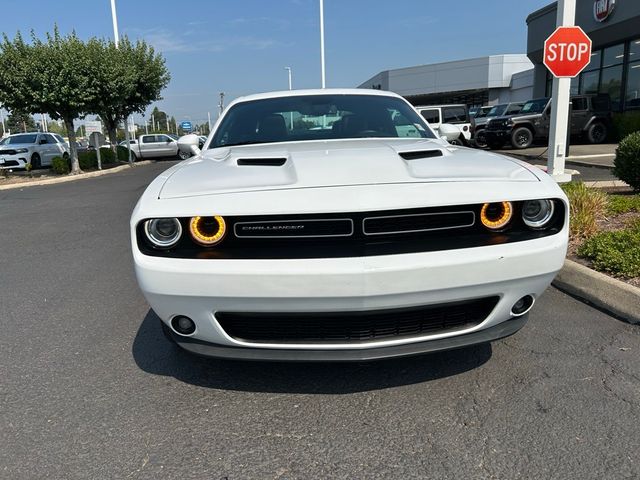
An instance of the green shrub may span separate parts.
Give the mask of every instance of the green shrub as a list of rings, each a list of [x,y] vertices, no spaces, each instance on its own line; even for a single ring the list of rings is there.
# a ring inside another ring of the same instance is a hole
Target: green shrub
[[[616,150],[616,156],[614,160],[614,166],[613,173],[621,180],[627,183],[636,191],[640,190],[640,131],[632,134],[623,139]]]
[[[623,139],[632,133],[640,131],[640,112],[628,112],[621,114],[616,114],[613,119],[613,124],[615,136],[618,140]]]
[[[54,173],[59,175],[68,174],[70,170],[68,160],[58,156],[57,156],[52,159],[51,167]]]
[[[78,153],[78,158],[80,169],[84,170],[88,170],[97,168],[97,156],[95,151],[91,150],[82,152]]]
[[[629,212],[640,212],[640,195],[610,195],[607,207],[607,212],[613,215],[617,215]]]
[[[564,184],[563,188],[569,200],[570,206],[570,233],[572,237],[587,238],[595,234],[598,230],[597,219],[604,215],[608,203],[606,194],[598,190],[588,188],[581,182]]]
[[[591,260],[595,269],[625,278],[640,277],[640,220],[622,230],[598,233],[586,241],[578,248],[578,255]]]
[[[119,146],[121,145],[117,146],[117,155],[118,161],[128,162],[128,149],[124,146]]]

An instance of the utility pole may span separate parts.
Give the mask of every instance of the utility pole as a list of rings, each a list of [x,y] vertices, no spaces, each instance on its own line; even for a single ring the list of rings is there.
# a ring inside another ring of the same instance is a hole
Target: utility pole
[[[325,51],[324,28],[324,0],[319,0],[320,4],[320,36],[321,58],[321,85],[323,89],[326,87],[325,72]]]
[[[4,116],[1,105],[0,107],[0,122],[2,126],[2,134],[0,137],[1,138],[3,138],[6,134],[6,128]]]
[[[571,181],[571,175],[565,173],[565,164],[566,144],[568,136],[570,92],[571,78],[565,77],[561,78],[553,77],[552,107],[548,151],[547,173],[553,177],[558,183]],[[557,26],[575,26],[575,20],[576,0],[557,0]]]
[[[219,110],[219,116],[221,116],[223,112],[224,108],[224,98],[225,94],[224,92],[220,92],[219,95],[220,98],[218,106]]]
[[[210,112],[207,112],[208,120],[208,133],[212,132],[211,131],[211,117]]]
[[[115,46],[117,50],[119,47],[119,35],[117,17],[116,7],[115,0],[111,0],[111,9],[113,26]],[[133,167],[133,163],[131,151],[131,145],[129,131],[129,121],[127,116],[124,120],[125,128],[125,137],[128,153],[128,163]]]
[[[291,92],[292,88],[292,68],[288,66],[284,69],[288,71],[288,83],[289,89]],[[290,114],[290,130],[293,130],[293,111],[291,111]]]

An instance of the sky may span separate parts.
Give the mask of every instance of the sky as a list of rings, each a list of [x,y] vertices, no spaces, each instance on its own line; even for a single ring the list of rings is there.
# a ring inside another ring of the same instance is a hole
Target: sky
[[[162,100],[150,106],[149,111],[156,106],[179,119],[202,123],[206,121],[208,111],[215,119],[219,92],[226,92],[225,102],[242,95],[289,88],[286,66],[292,67],[293,88],[319,88],[320,84],[319,0],[189,0],[184,2],[159,0],[116,0],[120,34],[133,39],[144,39],[164,55],[172,80],[164,92]],[[395,0],[391,1],[324,0],[325,46],[327,87],[355,87],[382,70],[496,54],[526,53],[526,18],[529,13],[548,4],[551,0]],[[63,34],[74,30],[82,38],[113,36],[110,0],[0,0],[0,30],[13,38],[18,29],[27,34],[32,29],[41,37],[57,24]]]

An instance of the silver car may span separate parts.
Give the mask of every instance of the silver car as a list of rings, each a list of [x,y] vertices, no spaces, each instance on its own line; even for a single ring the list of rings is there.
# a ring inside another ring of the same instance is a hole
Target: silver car
[[[22,169],[27,168],[27,164],[31,164],[32,169],[39,168],[45,166],[50,166],[54,157],[61,157],[67,159],[69,156],[69,149],[68,145],[60,135],[49,133],[24,133],[11,135],[0,141],[0,169]]]

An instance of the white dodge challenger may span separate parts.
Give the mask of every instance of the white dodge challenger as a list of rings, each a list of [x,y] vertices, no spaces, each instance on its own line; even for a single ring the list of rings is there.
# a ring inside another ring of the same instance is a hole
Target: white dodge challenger
[[[363,361],[450,349],[494,340],[515,333],[525,324],[530,309],[563,265],[568,241],[568,202],[561,189],[546,173],[517,160],[487,152],[452,146],[438,138],[409,103],[395,94],[379,91],[326,89],[261,94],[234,100],[219,119],[201,152],[164,172],[147,187],[131,217],[132,248],[138,282],[148,302],[160,318],[166,335],[187,351],[201,355],[236,359],[326,361]]]

